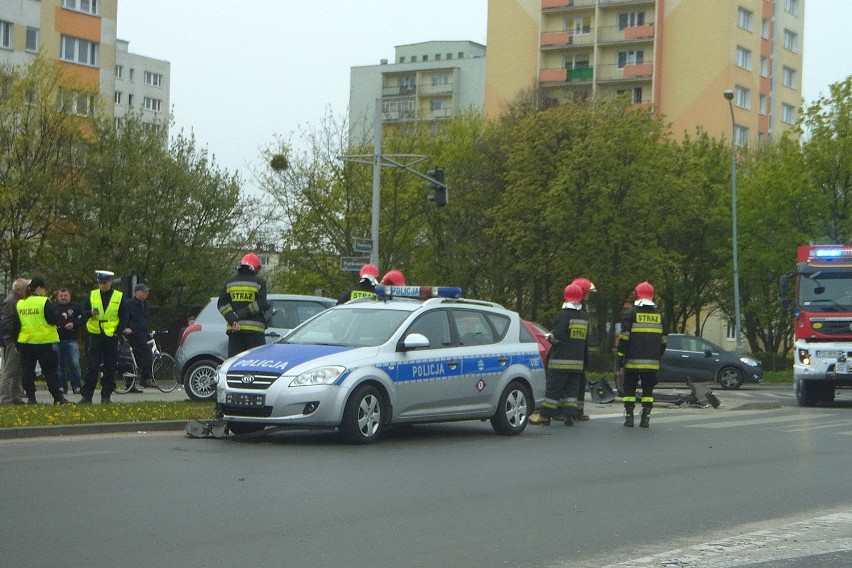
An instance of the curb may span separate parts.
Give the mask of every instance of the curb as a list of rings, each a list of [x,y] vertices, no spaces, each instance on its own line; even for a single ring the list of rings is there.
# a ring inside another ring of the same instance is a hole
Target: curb
[[[5,440],[42,437],[53,437],[116,433],[137,433],[171,431],[184,431],[188,421],[184,420],[168,421],[80,424],[11,428],[0,428],[0,440]]]

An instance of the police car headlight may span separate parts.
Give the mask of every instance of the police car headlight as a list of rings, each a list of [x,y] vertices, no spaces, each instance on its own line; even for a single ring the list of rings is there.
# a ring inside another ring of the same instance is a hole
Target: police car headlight
[[[302,373],[293,379],[289,386],[303,386],[326,385],[332,384],[345,372],[346,368],[341,366],[325,366]]]

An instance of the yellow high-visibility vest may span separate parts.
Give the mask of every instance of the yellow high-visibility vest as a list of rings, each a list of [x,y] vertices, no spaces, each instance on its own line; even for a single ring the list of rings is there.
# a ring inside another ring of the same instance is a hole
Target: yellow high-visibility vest
[[[48,323],[45,318],[45,307],[49,298],[43,296],[31,296],[17,302],[16,307],[21,324],[21,328],[18,339],[18,343],[33,344],[42,344],[57,343],[59,338],[56,326]]]
[[[98,308],[99,314],[91,316],[87,323],[87,330],[93,334],[102,334],[108,337],[114,336],[119,323],[119,309],[122,299],[122,293],[114,289],[108,305],[105,309],[102,302],[100,289],[91,291],[90,302],[92,309]]]

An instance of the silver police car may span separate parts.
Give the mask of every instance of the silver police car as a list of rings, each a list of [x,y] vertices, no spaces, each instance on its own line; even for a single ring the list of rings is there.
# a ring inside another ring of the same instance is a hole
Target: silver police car
[[[270,426],[298,428],[337,428],[344,441],[363,445],[375,441],[387,425],[479,419],[489,419],[496,433],[515,436],[526,428],[530,414],[545,396],[545,370],[536,340],[517,314],[494,303],[460,298],[459,288],[379,287],[377,299],[355,300],[320,313],[276,343],[253,349],[225,361],[218,370],[217,403],[231,433],[240,434],[258,431]]]

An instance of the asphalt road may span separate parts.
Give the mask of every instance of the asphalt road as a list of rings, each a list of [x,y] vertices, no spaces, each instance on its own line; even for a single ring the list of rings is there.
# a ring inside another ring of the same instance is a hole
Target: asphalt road
[[[417,567],[478,566],[705,566],[793,566],[779,562],[843,562],[852,559],[852,492],[848,484],[849,442],[852,431],[852,399],[827,408],[800,409],[791,402],[789,388],[760,387],[729,393],[716,391],[723,403],[719,409],[659,406],[649,429],[623,429],[619,410],[612,405],[591,407],[592,421],[574,426],[529,427],[520,437],[497,437],[487,423],[456,423],[394,429],[379,443],[366,447],[345,447],[329,432],[284,432],[227,439],[189,439],[175,432],[0,440],[0,469],[6,482],[0,500],[0,557],[6,566],[324,566]]]

